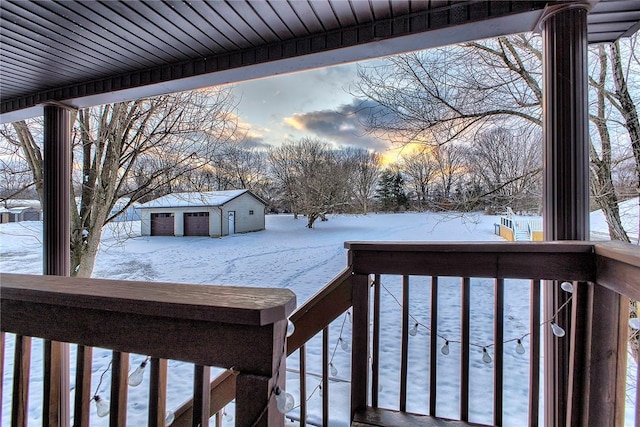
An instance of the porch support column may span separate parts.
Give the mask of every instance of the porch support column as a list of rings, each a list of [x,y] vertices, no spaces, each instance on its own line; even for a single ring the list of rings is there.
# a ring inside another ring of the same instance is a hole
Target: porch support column
[[[44,106],[44,120],[43,211],[43,273],[47,275],[70,276],[70,225],[71,145],[71,115],[68,109],[57,106]],[[44,402],[43,409],[43,425],[56,425],[69,427],[69,345],[56,342],[45,342]]]
[[[541,21],[543,44],[543,112],[544,158],[543,219],[545,240],[587,240],[589,229],[588,139],[587,68],[587,5],[575,3],[547,8]],[[550,328],[545,328],[544,349],[545,426],[565,426],[569,406],[570,362],[570,337],[558,338],[551,333]],[[557,282],[547,282],[545,288],[544,319],[552,318],[560,306],[566,302],[570,295],[560,289]],[[571,330],[571,313],[566,308],[554,320],[567,331]],[[581,314],[586,312],[586,299],[576,298],[572,304]]]

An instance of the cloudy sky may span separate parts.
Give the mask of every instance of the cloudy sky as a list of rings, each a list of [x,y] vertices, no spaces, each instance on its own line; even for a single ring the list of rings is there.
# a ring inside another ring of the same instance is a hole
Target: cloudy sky
[[[252,145],[278,145],[288,140],[295,141],[304,137],[317,138],[338,146],[348,146],[362,147],[384,153],[390,148],[390,144],[366,133],[361,125],[362,101],[349,94],[349,89],[357,77],[357,68],[355,64],[347,64],[327,68],[273,77],[235,84],[233,91],[239,101],[238,113],[244,126],[249,128],[248,136]]]

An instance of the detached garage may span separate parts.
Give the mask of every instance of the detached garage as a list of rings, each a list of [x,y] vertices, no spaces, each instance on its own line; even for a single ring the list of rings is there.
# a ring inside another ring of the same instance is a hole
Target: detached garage
[[[155,236],[206,236],[217,237],[232,234],[263,230],[265,226],[265,209],[266,203],[248,190],[229,190],[223,191],[178,193],[164,196],[146,203],[137,208],[141,211],[141,229],[142,235]]]

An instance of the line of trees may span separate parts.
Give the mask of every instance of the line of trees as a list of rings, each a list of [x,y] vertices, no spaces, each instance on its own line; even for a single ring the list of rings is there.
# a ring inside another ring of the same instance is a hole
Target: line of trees
[[[369,131],[398,144],[422,144],[430,150],[440,151],[443,147],[462,146],[471,147],[471,161],[465,164],[475,169],[474,193],[494,197],[496,202],[521,203],[528,209],[528,194],[538,191],[540,157],[539,138],[542,122],[542,54],[540,37],[532,34],[522,34],[386,58],[381,64],[360,66],[357,80],[351,91],[358,98],[367,100],[368,115],[365,124]],[[640,125],[637,110],[640,82],[640,58],[637,54],[638,34],[630,38],[607,45],[596,45],[589,49],[590,130],[591,192],[594,208],[602,209],[608,222],[610,238],[630,242],[620,220],[619,201],[638,196],[640,189]],[[477,151],[479,138],[486,147],[495,146],[487,155]],[[504,200],[515,194],[519,197],[514,200]],[[509,152],[520,157],[509,157]],[[529,189],[520,191],[516,187]]]

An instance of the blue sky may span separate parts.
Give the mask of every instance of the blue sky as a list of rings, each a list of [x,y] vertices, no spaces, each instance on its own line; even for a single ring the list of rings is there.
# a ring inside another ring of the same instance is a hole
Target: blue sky
[[[358,111],[362,101],[349,94],[349,87],[357,79],[357,67],[355,63],[330,67],[234,84],[233,92],[239,102],[238,113],[241,123],[249,129],[248,138],[252,144],[260,146],[264,144],[277,145],[288,140],[297,140],[304,137],[317,138],[338,146],[350,145],[384,152],[389,148],[389,144],[365,132],[358,117]]]

